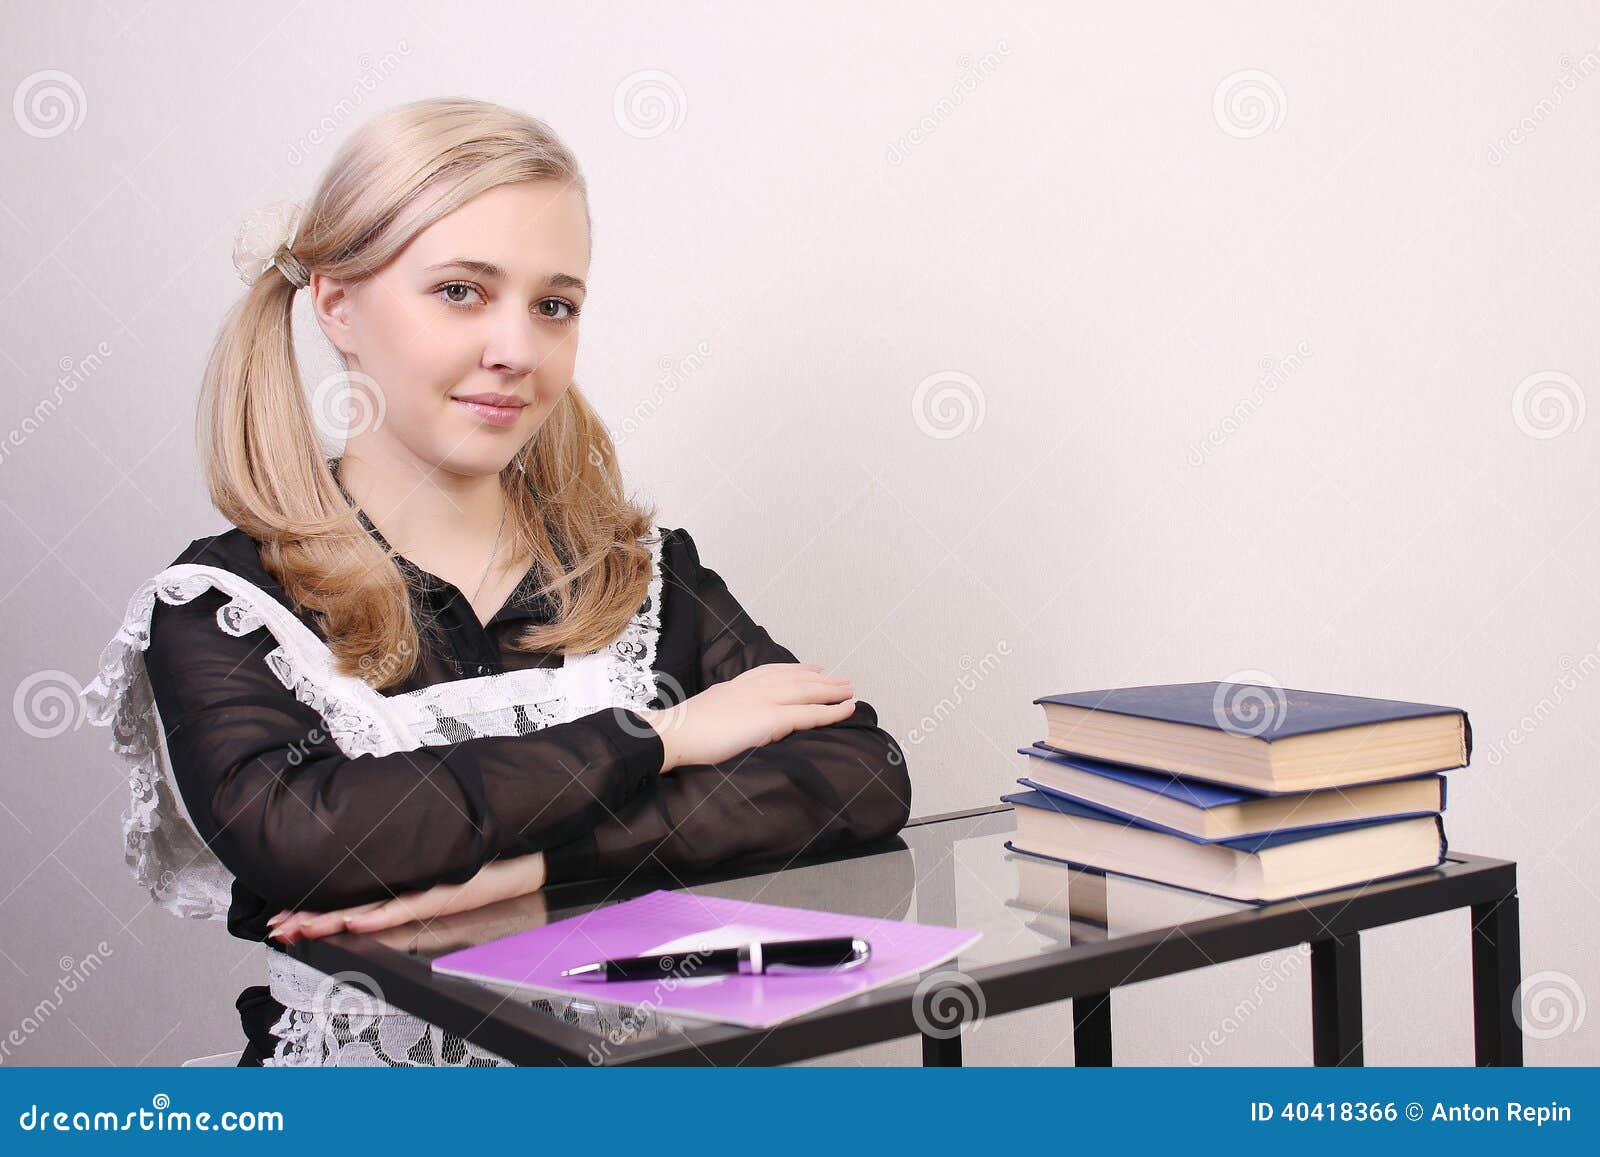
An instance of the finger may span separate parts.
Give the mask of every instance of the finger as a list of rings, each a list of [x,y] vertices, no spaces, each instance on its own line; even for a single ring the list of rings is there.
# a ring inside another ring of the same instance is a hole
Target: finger
[[[316,913],[294,911],[268,933],[282,943],[293,943],[296,937],[296,931],[300,923]]]
[[[302,921],[297,928],[299,935],[309,938],[316,938],[333,934],[345,930],[349,918],[376,908],[387,902],[379,900],[311,916]]]
[[[857,699],[853,696],[837,704],[815,705],[805,705],[794,709],[799,712],[802,722],[798,723],[796,729],[826,726],[848,718],[855,713]]]
[[[847,681],[843,683],[819,681],[814,680],[779,689],[776,693],[776,701],[785,704],[834,704],[853,695],[853,689]]]
[[[825,673],[820,665],[803,663],[769,663],[759,665],[744,672],[745,675],[758,675],[764,678],[785,678],[797,676],[812,676]]]
[[[810,688],[811,694],[810,703],[838,703],[856,694],[856,689],[847,681],[842,683],[813,683]]]
[[[346,924],[352,932],[369,933],[384,930],[412,922],[407,912],[399,906],[385,905],[371,911],[352,916]]]
[[[346,916],[343,910],[312,915],[300,921],[294,931],[298,937],[310,939],[323,937],[343,930]]]
[[[295,930],[296,937],[302,939],[316,939],[344,931],[344,916],[339,913],[324,913],[303,922]]]
[[[854,712],[856,700],[852,698],[837,704],[798,704],[779,707],[782,722],[772,729],[768,742],[775,742],[787,735],[797,731],[826,726],[848,719]]]
[[[839,684],[847,684],[851,681],[848,676],[841,674],[833,674],[819,668],[815,669],[799,669],[784,673],[785,679],[801,682],[823,682]]]

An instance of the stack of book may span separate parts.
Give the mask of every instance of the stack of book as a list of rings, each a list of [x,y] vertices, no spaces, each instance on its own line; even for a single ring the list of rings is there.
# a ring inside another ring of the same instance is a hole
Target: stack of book
[[[1445,859],[1445,771],[1468,765],[1472,743],[1469,719],[1459,708],[1239,683],[1209,681],[1042,696],[1047,737],[1017,751],[1027,757],[1021,792],[1002,796],[1018,812],[1015,838],[1006,845],[1015,852],[1170,884],[1236,900],[1266,903],[1435,867]]]

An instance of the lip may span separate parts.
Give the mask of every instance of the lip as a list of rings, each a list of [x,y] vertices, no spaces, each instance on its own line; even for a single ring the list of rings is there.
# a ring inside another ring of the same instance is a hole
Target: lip
[[[514,396],[498,394],[478,394],[452,398],[486,423],[498,426],[513,426],[519,419],[521,409],[528,405],[525,401]]]

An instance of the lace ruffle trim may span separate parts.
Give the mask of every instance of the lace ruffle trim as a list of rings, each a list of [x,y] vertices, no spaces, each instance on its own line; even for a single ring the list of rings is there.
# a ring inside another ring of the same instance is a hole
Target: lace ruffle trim
[[[112,749],[126,765],[130,792],[128,807],[122,818],[125,859],[136,879],[158,905],[182,917],[225,920],[231,897],[231,876],[182,815],[176,794],[161,771],[160,729],[143,662],[156,598],[173,605],[190,601],[212,585],[204,575],[165,579],[160,576],[143,583],[131,600],[122,626],[101,653],[97,675],[81,692],[91,724],[112,727]],[[254,615],[247,602],[236,597],[218,611],[221,629],[240,635]]]
[[[408,1067],[412,1066],[505,1067],[512,1063],[456,1034],[384,1003],[369,978],[353,973],[324,974],[274,949],[269,956],[269,983],[273,995],[286,1009],[271,1029],[276,1041],[272,1057],[263,1059],[264,1066],[299,1067]]]
[[[656,696],[655,666],[661,628],[660,604],[662,587],[661,553],[664,534],[658,529],[656,533],[643,539],[651,554],[651,572],[645,601],[609,649],[612,660],[607,676],[613,685],[622,689],[633,708],[645,708]]]
[[[357,681],[338,675],[308,647],[295,645],[273,609],[257,603],[246,580],[233,583],[212,568],[170,568],[142,584],[131,599],[122,625],[101,654],[97,676],[81,691],[90,723],[112,728],[112,747],[127,766],[130,795],[123,821],[125,858],[136,879],[160,906],[180,916],[223,920],[228,915],[233,878],[193,828],[164,769],[161,728],[143,665],[156,598],[171,605],[187,603],[215,585],[232,596],[216,613],[218,628],[237,638],[266,626],[280,643],[263,657],[280,682],[322,716],[334,741],[346,755],[380,754],[412,744],[396,735],[398,720],[418,712],[448,722],[453,715],[501,720],[489,733],[509,734],[558,722],[566,714],[557,667],[441,684],[402,696],[382,697]],[[386,1005],[351,1032],[351,1020],[342,1013],[289,1007],[272,1030],[281,1038],[273,1061],[283,1064],[505,1064],[502,1059],[428,1023]],[[644,603],[607,650],[604,677],[623,703],[642,709],[655,698],[662,582],[661,551],[664,536],[660,531],[641,540],[651,551],[651,572]],[[449,734],[414,732],[424,742],[455,742]],[[505,713],[516,711],[517,725],[505,725]],[[363,692],[370,693],[381,706],[374,710]]]

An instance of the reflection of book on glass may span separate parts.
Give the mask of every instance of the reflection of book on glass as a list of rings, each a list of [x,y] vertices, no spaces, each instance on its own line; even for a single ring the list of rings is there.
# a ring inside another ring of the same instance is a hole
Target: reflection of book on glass
[[[1364,821],[1211,842],[1141,826],[1126,818],[1039,790],[1003,796],[1016,810],[1016,838],[1006,844],[1013,850],[1257,903],[1310,894],[1435,866],[1443,860],[1446,844],[1441,817],[1435,814],[1407,819]]]
[[[1018,911],[1024,922],[1024,926],[1049,940],[1065,945],[1076,945],[1103,941],[1109,938],[1104,928],[1088,920],[1072,918],[1054,912],[1034,910],[1013,900],[1006,900],[1005,905]]]
[[[862,993],[909,978],[953,958],[980,938],[982,932],[712,897],[678,890],[658,891],[436,958],[431,964],[436,972],[476,980],[521,993],[565,995],[585,1000],[647,1007],[668,1015],[765,1028]],[[869,940],[872,952],[868,962],[845,971],[759,975],[695,974],[696,951],[762,940],[799,939],[826,936],[853,936]],[[650,955],[672,958],[671,974],[660,979],[596,982],[559,976],[562,970],[604,959]]]
[[[1020,785],[1066,797],[1156,827],[1208,840],[1214,840],[1359,820],[1419,815],[1443,811],[1446,795],[1444,775],[1431,774],[1315,791],[1269,795],[1075,755],[1063,754],[1037,743],[1017,751],[1028,757]]]
[[[1048,933],[1071,924],[1073,943],[1169,927],[1240,911],[1248,906],[1241,902],[1152,881],[1115,876],[1031,855],[1012,852],[1005,857],[1017,870],[1017,895],[1011,906],[1038,914],[1039,930]]]
[[[1471,730],[1465,712],[1451,707],[1230,682],[1208,682],[1121,688],[1044,696],[1033,701],[1043,706],[1049,728],[1045,744],[1058,751],[1270,793],[1306,791],[1403,777],[1465,766],[1471,751]]]

